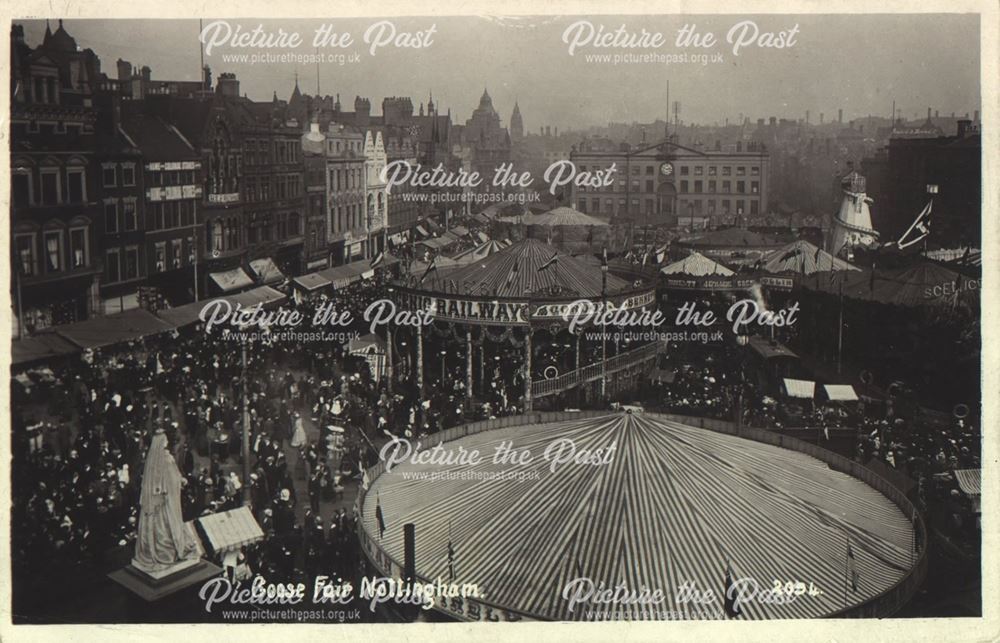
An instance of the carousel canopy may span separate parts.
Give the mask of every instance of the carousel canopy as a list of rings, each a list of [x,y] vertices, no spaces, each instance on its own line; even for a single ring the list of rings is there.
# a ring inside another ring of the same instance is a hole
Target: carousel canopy
[[[557,285],[582,297],[597,298],[602,295],[602,281],[604,276],[600,267],[591,265],[573,257],[560,253],[552,246],[533,239],[524,239],[479,261],[448,270],[441,270],[441,263],[437,264],[438,270],[427,277],[421,286],[423,290],[445,290],[445,283],[450,281],[462,292],[473,294],[487,293],[502,297],[518,297]],[[608,273],[606,294],[616,293],[628,287],[628,282]],[[555,257],[558,261],[541,269]]]
[[[857,590],[847,596],[854,605],[890,589],[911,566],[911,521],[889,499],[868,485],[806,454],[685,425],[651,414],[611,414],[540,424],[521,424],[474,434],[443,444],[453,454],[459,446],[485,454],[479,465],[401,464],[375,479],[363,502],[361,520],[366,533],[396,561],[403,561],[403,524],[415,523],[416,571],[418,578],[448,578],[448,544],[454,549],[455,582],[480,582],[489,603],[542,619],[570,620],[586,618],[582,604],[571,613],[561,591],[568,581],[581,576],[611,588],[623,582],[631,589],[662,588],[667,602],[657,605],[607,604],[608,618],[653,619],[653,612],[677,610],[680,618],[695,618],[691,604],[677,604],[674,590],[686,581],[720,592],[728,560],[736,577],[757,578],[763,584],[787,569],[829,591],[786,603],[751,601],[743,604],[744,619],[821,617],[843,609],[845,536],[849,536],[859,574]],[[615,449],[607,464],[560,464],[541,455],[558,439],[599,457]],[[504,468],[487,457],[503,442],[535,456],[527,466]],[[443,468],[467,473],[509,471],[526,477],[504,481],[491,475],[439,480],[406,476],[414,471],[440,472]],[[382,516],[385,532],[379,540],[377,512]],[[764,545],[753,534],[769,534]]]
[[[609,226],[608,222],[604,220],[578,211],[570,207],[562,206],[541,214],[528,217],[522,222],[528,225],[559,226]]]
[[[682,274],[694,276],[706,276],[710,275],[731,276],[735,274],[732,270],[694,251],[693,253],[681,260],[667,266],[661,269],[661,273],[666,274]]]
[[[798,240],[774,251],[765,257],[765,261],[762,267],[766,271],[771,273],[794,272],[802,274],[811,274],[817,272],[840,271],[860,271],[857,267],[823,250],[804,240]]]

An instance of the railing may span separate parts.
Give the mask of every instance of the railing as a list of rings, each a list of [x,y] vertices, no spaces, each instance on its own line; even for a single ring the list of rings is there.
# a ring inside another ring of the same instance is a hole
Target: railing
[[[532,382],[532,397],[537,398],[558,393],[584,383],[596,380],[608,375],[633,366],[656,356],[665,346],[660,343],[651,343],[625,352],[606,360],[603,364],[599,362],[563,374],[555,378],[550,379],[536,380]]]
[[[929,541],[924,519],[900,488],[863,465],[811,443],[765,430],[748,427],[738,427],[733,423],[721,420],[662,413],[646,413],[650,416],[677,422],[776,446],[803,453],[825,462],[832,470],[848,474],[861,480],[884,495],[911,519],[922,546],[913,565],[904,577],[882,593],[863,602],[829,614],[825,618],[883,618],[896,613],[914,596],[926,577],[928,564],[927,550]],[[606,416],[615,412],[606,410],[538,412],[481,421],[453,427],[433,436],[442,443],[493,429],[530,424],[538,424]],[[358,522],[359,535],[365,544],[369,559],[382,556],[379,567],[402,568],[397,561],[391,560],[364,529],[364,520]],[[384,463],[380,462],[367,470],[372,484],[384,471]],[[362,491],[357,498],[357,508],[361,513],[366,493]],[[502,606],[492,605],[486,601],[479,601],[498,610],[506,610]],[[533,618],[530,614],[514,613],[523,618]]]

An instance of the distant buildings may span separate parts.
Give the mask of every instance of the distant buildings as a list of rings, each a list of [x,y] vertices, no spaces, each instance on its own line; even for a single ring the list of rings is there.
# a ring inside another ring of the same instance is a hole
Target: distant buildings
[[[872,210],[873,220],[884,241],[896,240],[904,232],[931,197],[927,189],[929,185],[937,186],[932,213],[929,243],[948,248],[967,245],[981,246],[982,145],[980,128],[970,120],[957,121],[957,133],[952,136],[916,137],[904,136],[891,138],[883,149],[863,160],[862,167],[869,180],[869,193],[874,199]]]

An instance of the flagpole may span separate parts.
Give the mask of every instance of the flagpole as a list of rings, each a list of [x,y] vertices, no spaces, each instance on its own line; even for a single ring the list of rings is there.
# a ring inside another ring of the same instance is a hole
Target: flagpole
[[[843,332],[843,278],[841,278],[839,282],[839,308],[838,331],[837,360],[837,372],[839,376],[842,371],[842,354]]]

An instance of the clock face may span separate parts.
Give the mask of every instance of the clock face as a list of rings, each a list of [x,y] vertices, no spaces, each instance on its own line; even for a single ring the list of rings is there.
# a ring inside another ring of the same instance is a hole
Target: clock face
[[[672,163],[666,162],[660,165],[660,173],[665,176],[672,176],[674,169]]]

